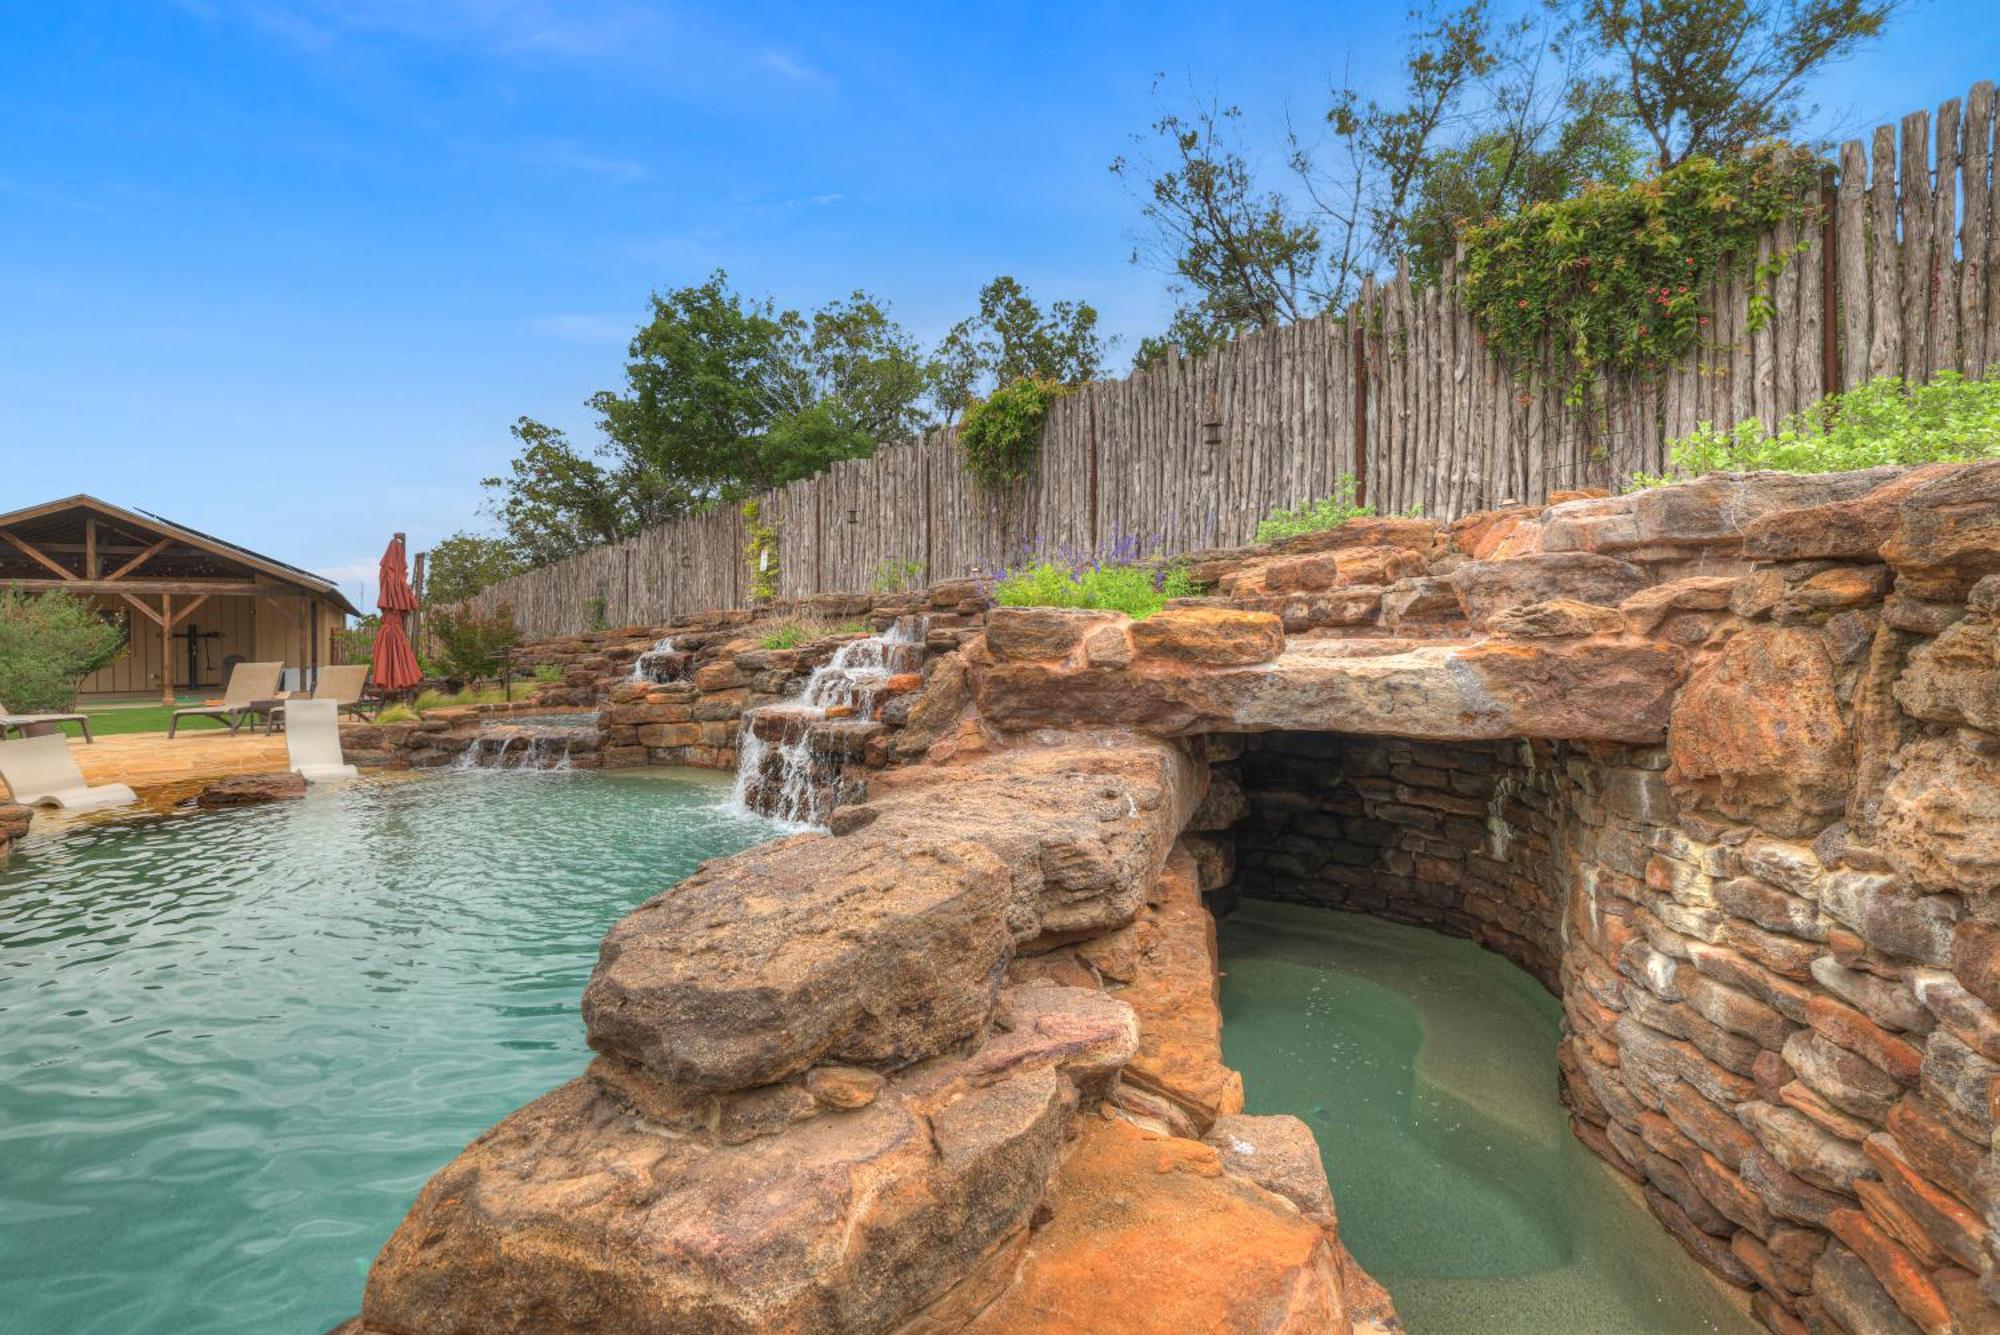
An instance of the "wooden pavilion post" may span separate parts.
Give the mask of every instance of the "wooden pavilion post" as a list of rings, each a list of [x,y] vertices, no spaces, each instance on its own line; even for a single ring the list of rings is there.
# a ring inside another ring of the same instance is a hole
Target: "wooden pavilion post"
[[[170,707],[175,703],[173,684],[172,642],[173,634],[172,595],[164,592],[160,595],[161,601],[160,619],[162,696],[163,704]]]
[[[413,649],[421,657],[428,551],[420,551],[413,558],[411,586],[418,605],[409,615],[409,634]],[[631,608],[630,593],[630,554],[628,550],[626,566],[627,586],[627,609]]]

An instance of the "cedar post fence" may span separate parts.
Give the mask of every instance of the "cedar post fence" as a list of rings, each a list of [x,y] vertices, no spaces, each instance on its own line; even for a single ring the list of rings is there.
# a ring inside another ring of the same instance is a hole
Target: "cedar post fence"
[[[926,582],[993,572],[1034,555],[1110,559],[1247,542],[1266,513],[1330,495],[1343,473],[1378,511],[1452,517],[1506,500],[1533,502],[1575,486],[1616,486],[1633,473],[1665,470],[1669,442],[1708,421],[1724,428],[1754,416],[1770,424],[1834,391],[1889,374],[1920,384],[1947,370],[1977,377],[2000,362],[2000,199],[1995,190],[1995,85],[1981,81],[1966,96],[1844,144],[1816,190],[1820,219],[1781,225],[1760,242],[1756,259],[1799,250],[1762,294],[1738,271],[1709,275],[1702,295],[1712,337],[1678,364],[1656,374],[1604,373],[1582,407],[1540,366],[1512,366],[1490,351],[1462,299],[1454,261],[1434,287],[1414,286],[1404,266],[1386,283],[1367,282],[1353,308],[1249,335],[1199,358],[1169,357],[1122,380],[1092,383],[1053,405],[1034,476],[1001,492],[981,492],[959,464],[952,434],[939,429],[763,495],[763,521],[779,529],[779,596],[868,589],[900,563],[914,563]],[[744,527],[733,509],[673,522],[497,584],[474,600],[487,609],[506,601],[530,636],[586,630],[592,599],[602,598],[608,624],[661,624],[698,609],[742,605]],[[1755,294],[1771,301],[1771,320],[1751,331],[1747,307]]]

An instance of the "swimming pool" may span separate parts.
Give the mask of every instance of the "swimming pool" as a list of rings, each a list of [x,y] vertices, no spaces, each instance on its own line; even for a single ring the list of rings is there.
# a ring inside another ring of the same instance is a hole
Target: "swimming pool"
[[[773,825],[725,808],[729,777],[659,769],[622,774],[497,771],[377,779],[319,789],[300,801],[223,812],[128,816],[57,829],[45,819],[0,874],[0,1266],[8,1329],[24,1331],[320,1332],[358,1309],[366,1268],[425,1180],[482,1129],[578,1071],[588,1054],[576,1005],[605,929],[628,909],[709,859],[769,838]]]
[[[1552,1331],[1589,1331],[1602,1335],[1679,1335],[1684,1332],[1753,1332],[1758,1328],[1656,1222],[1637,1196],[1572,1136],[1556,1092],[1561,1005],[1524,972],[1469,942],[1361,915],[1248,900],[1220,925],[1224,1058],[1244,1075],[1248,1112],[1299,1115],[1313,1128],[1333,1185],[1343,1242],[1390,1292],[1411,1335],[1544,1335]]]

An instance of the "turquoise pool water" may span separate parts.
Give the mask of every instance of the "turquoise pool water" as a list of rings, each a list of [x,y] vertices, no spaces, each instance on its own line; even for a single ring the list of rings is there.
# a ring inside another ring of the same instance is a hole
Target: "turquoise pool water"
[[[1363,1265],[1387,1286],[1411,1335],[1547,1335],[1551,1332],[1650,1335],[1759,1330],[1657,1224],[1640,1199],[1571,1135],[1556,1092],[1561,1006],[1521,970],[1465,941],[1357,915],[1252,900],[1221,924],[1225,1058],[1244,1075],[1249,1112],[1300,1115],[1314,1129],[1333,1186],[1343,1239]]]
[[[728,777],[657,771],[635,775],[482,771],[335,786],[294,802],[221,813],[127,817],[34,834],[0,875],[0,1329],[22,1332],[320,1332],[357,1309],[366,1267],[426,1178],[498,1117],[579,1071],[587,1053],[576,1005],[603,931],[627,909],[711,858],[768,838],[768,823],[727,811]]]

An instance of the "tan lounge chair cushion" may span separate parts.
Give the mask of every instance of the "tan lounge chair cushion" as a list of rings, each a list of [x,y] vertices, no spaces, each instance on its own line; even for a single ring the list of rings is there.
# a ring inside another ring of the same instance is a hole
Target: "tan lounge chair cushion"
[[[287,702],[285,735],[291,768],[309,781],[357,777],[359,770],[345,762],[339,737],[338,706],[333,700],[296,700]]]
[[[4,780],[15,802],[30,805],[52,805],[69,811],[86,811],[130,804],[138,800],[132,790],[124,784],[87,785],[70,752],[67,739],[57,734],[0,742],[0,780]]]

